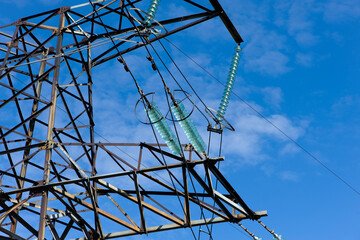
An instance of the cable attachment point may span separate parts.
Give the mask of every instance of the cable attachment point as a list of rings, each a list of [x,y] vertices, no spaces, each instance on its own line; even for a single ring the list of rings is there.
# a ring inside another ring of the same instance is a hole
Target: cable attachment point
[[[158,69],[157,66],[154,61],[154,59],[150,56],[145,57],[150,61],[152,65],[152,69],[155,71],[159,70]]]
[[[130,72],[130,71],[125,61],[122,57],[118,57],[117,60],[124,65],[124,68],[126,72]]]
[[[205,110],[208,115],[214,120],[215,124],[214,128],[211,124],[208,127],[208,131],[211,131],[216,133],[220,133],[224,130],[222,129],[225,128],[231,131],[235,131],[234,127],[222,116],[220,120],[218,117],[218,112],[212,108],[206,107]]]
[[[218,128],[212,127],[210,123],[207,128],[207,132],[208,131],[220,134],[223,132],[223,127],[222,129],[221,125],[216,125],[221,127]]]
[[[145,109],[150,109],[153,104],[154,106],[154,97],[155,93],[153,92],[145,94],[144,94],[142,90],[139,91],[141,92],[139,92],[141,96],[138,100],[135,105],[135,116],[137,120],[141,123],[146,125],[150,125],[151,123],[147,120],[149,120],[147,116],[148,115],[142,116],[144,111],[138,111],[138,107],[139,103],[143,103],[142,104]],[[154,122],[151,124],[153,124],[158,122]],[[161,118],[160,120],[162,120]]]
[[[148,39],[151,33],[152,33],[151,29],[145,28],[144,29],[137,31],[137,36],[139,37],[143,37],[144,39]]]

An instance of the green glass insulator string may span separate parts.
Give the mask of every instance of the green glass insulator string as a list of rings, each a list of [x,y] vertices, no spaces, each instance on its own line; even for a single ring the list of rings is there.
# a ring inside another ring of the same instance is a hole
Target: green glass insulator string
[[[151,22],[152,19],[154,19],[156,13],[160,2],[160,0],[151,0],[151,3],[149,8],[147,12],[148,15],[146,17],[144,21],[144,24],[147,26],[149,26]]]
[[[164,140],[172,153],[176,155],[180,155],[182,154],[182,150],[179,141],[178,141],[165,118],[162,115],[158,108],[155,104],[153,104],[149,106],[151,107],[146,107],[146,112],[147,112],[152,124],[154,125],[160,135]]]
[[[177,100],[176,99],[177,105],[172,105],[171,109],[175,117],[179,122],[180,125],[188,139],[196,151],[204,155],[206,150],[206,145],[202,138],[198,132],[198,131],[191,119],[188,115],[186,110],[183,104]]]
[[[232,88],[235,81],[236,73],[238,68],[240,57],[240,53],[241,49],[239,45],[238,47],[237,45],[235,54],[233,56],[232,61],[230,67],[229,73],[225,87],[221,101],[220,105],[217,112],[217,120],[222,121],[226,111],[228,105]]]

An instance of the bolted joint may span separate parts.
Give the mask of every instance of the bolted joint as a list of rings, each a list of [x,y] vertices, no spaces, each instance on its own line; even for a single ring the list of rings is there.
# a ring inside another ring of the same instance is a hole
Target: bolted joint
[[[48,140],[43,142],[44,144],[45,142],[45,144],[37,149],[42,150],[53,149],[56,145],[57,143],[53,141]]]
[[[33,197],[37,197],[42,195],[43,189],[41,188],[32,188],[31,190],[30,188],[29,194],[33,196]],[[42,180],[38,180],[40,181],[36,181],[32,186],[33,187],[38,187],[46,185],[44,184],[46,183]]]
[[[17,20],[12,24],[17,26],[19,25],[22,25],[24,22],[22,18],[21,18]]]
[[[100,238],[100,236],[98,232],[94,231],[89,231],[89,240],[99,240]]]
[[[70,11],[70,6],[62,6],[64,7],[60,7],[59,10],[59,14],[62,14],[68,11],[69,9]]]

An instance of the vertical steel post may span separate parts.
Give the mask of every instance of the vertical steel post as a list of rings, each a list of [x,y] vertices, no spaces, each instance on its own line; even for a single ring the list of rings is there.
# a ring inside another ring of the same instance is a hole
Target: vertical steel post
[[[21,178],[25,178],[27,169],[28,161],[26,160],[22,162],[20,176],[21,177],[19,180],[21,190],[24,186],[24,180]],[[46,60],[48,53],[48,49],[47,51],[43,53],[42,60],[39,71],[39,78],[45,72]],[[28,134],[26,134],[30,137],[33,137],[35,125],[35,119],[37,118],[33,118],[29,123]],[[37,83],[35,91],[35,97],[40,98],[42,86],[42,80]],[[33,104],[31,115],[32,115],[37,112],[39,104],[38,100],[34,99]],[[15,234],[17,224],[17,220],[15,218],[11,226],[11,232]],[[27,148],[24,152],[23,156],[23,160],[28,158],[30,153],[30,148]],[[32,143],[32,139],[28,138],[26,142],[25,147],[29,147]],[[16,199],[19,201],[21,201],[22,196],[21,192],[17,194]],[[14,212],[18,215],[19,211],[17,208]]]
[[[48,125],[47,138],[48,143],[51,143],[53,139],[53,130],[55,121],[55,117],[57,96],[57,87],[59,78],[61,58],[61,52],[63,36],[62,30],[64,26],[65,20],[65,16],[62,7],[59,10],[60,17],[57,40],[56,54],[55,63],[55,67],[53,77],[51,96],[51,102],[52,104],[50,108],[49,115]],[[40,216],[39,228],[38,239],[43,240],[45,237],[45,232],[46,220],[45,218],[47,213],[48,195],[48,190],[44,190],[42,193],[41,207]],[[51,167],[50,163],[52,155],[52,146],[50,145],[46,150],[45,156],[44,171],[43,184],[45,185],[49,183],[50,175],[50,167]]]
[[[182,168],[183,179],[184,189],[184,201],[185,205],[184,214],[185,215],[184,218],[185,226],[191,226],[190,208],[189,199],[188,183],[187,178],[187,167],[183,165]]]
[[[89,41],[88,46],[87,53],[88,81],[88,95],[90,119],[89,118],[90,124],[90,142],[93,143],[94,143],[94,124],[95,126],[93,119],[93,106],[92,87],[93,82],[92,79],[92,71],[91,73],[92,68],[91,49],[91,44]],[[93,145],[91,145],[91,158],[94,170],[93,174],[96,174],[96,168],[94,160],[95,150],[95,146]]]
[[[89,120],[90,124],[90,142],[94,144],[94,127],[93,108],[92,87],[93,82],[92,79],[92,74],[91,70],[92,70],[91,48],[91,42],[88,43],[87,54],[87,66],[83,66],[88,68],[88,92],[89,112],[90,116]],[[92,172],[92,176],[96,175],[97,173],[96,166],[95,149],[95,145],[90,145],[91,151],[91,156]],[[89,185],[89,188],[92,188],[94,205],[98,208],[98,200],[97,185],[95,181],[94,181],[92,185],[93,186]],[[103,236],[102,229],[98,215],[96,211],[95,212],[95,222],[98,224],[95,224],[95,229],[97,233],[99,236]]]
[[[18,31],[20,27],[18,23],[17,25],[11,40],[9,43],[8,49],[6,53],[5,57],[1,66],[0,72],[0,76],[2,75],[3,71],[2,69],[6,66],[7,60],[11,51],[12,48],[15,42],[14,41],[16,38]]]

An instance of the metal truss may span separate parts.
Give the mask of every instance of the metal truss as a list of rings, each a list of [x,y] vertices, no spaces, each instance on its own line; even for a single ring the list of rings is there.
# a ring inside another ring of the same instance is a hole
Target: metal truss
[[[195,152],[190,145],[185,147],[189,154],[186,158],[166,152],[166,145],[139,143],[95,143],[93,100],[93,73],[100,65],[141,47],[216,17],[220,17],[236,43],[240,44],[242,39],[217,0],[211,0],[206,5],[187,0],[180,4],[192,5],[194,14],[156,21],[149,26],[142,24],[144,13],[136,6],[143,1],[137,0],[102,0],[70,7],[63,7],[20,19],[12,24],[0,27],[0,109],[1,113],[0,128],[0,225],[1,239],[50,239],[105,239],[224,222],[238,222],[244,219],[258,219],[266,215],[266,211],[253,212],[214,165],[224,158],[205,158]],[[138,158],[129,160],[124,158],[124,151],[137,152]],[[153,165],[144,167],[143,159],[152,159]],[[105,172],[98,167],[108,163],[110,171]],[[214,180],[220,183],[217,191],[213,185]],[[111,43],[105,49],[100,46]],[[155,29],[162,29],[162,34]]]

